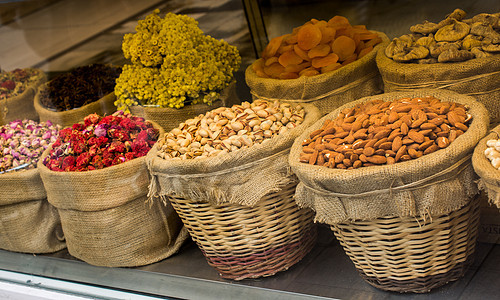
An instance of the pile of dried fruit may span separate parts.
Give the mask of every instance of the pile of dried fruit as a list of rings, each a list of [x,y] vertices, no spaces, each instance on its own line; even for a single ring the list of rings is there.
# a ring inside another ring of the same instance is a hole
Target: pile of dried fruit
[[[426,22],[409,27],[412,34],[407,34],[393,40],[385,50],[385,54],[390,58],[398,62],[422,63],[453,62],[463,61],[475,58],[487,57],[500,52],[500,13],[491,14],[481,13],[469,19],[464,19],[466,15],[465,11],[457,9],[439,23]]]
[[[93,64],[93,65],[78,67],[65,74],[60,75],[47,83],[46,88],[41,90],[40,95],[40,102],[44,107],[58,111],[64,111],[78,108],[96,101],[108,94],[114,91],[115,86],[115,82],[121,72],[121,68],[113,66],[100,64]]]
[[[260,78],[294,79],[304,76],[312,76],[330,72],[359,59],[371,51],[375,45],[383,40],[375,33],[368,31],[364,25],[357,25],[351,26],[347,18],[340,16],[335,16],[328,21],[312,19],[301,26],[294,29],[292,33],[273,38],[262,53],[262,57],[252,64],[253,69]]]
[[[49,121],[40,123],[30,120],[16,120],[0,127],[0,172],[19,170],[23,170],[35,168],[38,161],[43,152],[50,144],[56,140],[60,125],[54,125]]]
[[[158,144],[158,156],[165,158],[190,159],[210,157],[244,148],[248,148],[255,144],[259,144],[277,135],[282,134],[294,128],[303,122],[305,114],[304,108],[300,105],[276,102],[272,103],[258,99],[250,103],[245,101],[240,105],[234,105],[230,108],[226,107],[221,107],[194,118],[186,121],[168,133]]]
[[[96,114],[86,116],[83,124],[79,123],[67,128],[60,130],[57,140],[53,144],[49,155],[44,158],[43,164],[53,171],[83,171],[99,169],[119,164],[140,157],[145,156],[159,137],[159,130],[143,118],[125,114],[120,110],[111,115],[103,117]]]
[[[446,147],[467,130],[471,117],[467,112],[468,108],[461,104],[450,102],[444,102],[434,97],[430,96],[421,98],[404,98],[391,101],[374,100],[363,104],[359,104],[352,108],[342,110],[335,120],[326,120],[321,128],[312,132],[309,138],[302,143],[303,149],[300,158],[301,162],[333,168],[348,169],[377,165],[392,164],[417,158]]]
[[[487,147],[488,147],[485,151],[485,155],[490,161],[493,167],[500,170],[500,140],[499,140],[492,139],[487,141]]]
[[[25,91],[28,86],[40,80],[44,75],[41,70],[37,69],[29,68],[24,69],[16,69],[9,72],[0,70],[0,100],[7,99],[21,94]]]

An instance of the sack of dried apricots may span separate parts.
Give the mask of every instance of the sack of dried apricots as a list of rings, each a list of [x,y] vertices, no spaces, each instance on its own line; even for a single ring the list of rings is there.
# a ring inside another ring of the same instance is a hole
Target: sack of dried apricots
[[[431,88],[446,89],[475,97],[480,102],[488,109],[491,122],[500,122],[500,107],[497,100],[500,96],[499,84],[500,80],[500,36],[499,13],[493,14],[479,14],[467,19],[464,11],[458,9],[438,23],[426,22],[410,26],[411,33],[393,39],[389,45],[377,53],[376,61],[384,83],[384,92],[403,91],[422,88]]]
[[[292,33],[273,38],[266,47],[261,57],[246,69],[245,77],[254,99],[277,100],[300,103],[311,103],[318,107],[323,115],[352,100],[382,92],[381,78],[375,63],[375,57],[377,50],[390,41],[384,33],[367,30],[364,25],[356,25],[352,26],[347,18],[340,16],[335,16],[328,21],[312,19],[300,27],[294,29]]]
[[[479,140],[486,134],[489,122],[487,109],[472,97],[445,90],[425,89],[411,92],[395,92],[362,98],[341,107],[319,120],[298,138],[292,147],[289,160],[292,170],[300,179],[295,198],[299,206],[310,207],[316,211],[316,221],[327,223],[331,225],[347,221],[366,220],[388,216],[432,216],[447,213],[468,203],[478,190],[471,161],[471,154]]]

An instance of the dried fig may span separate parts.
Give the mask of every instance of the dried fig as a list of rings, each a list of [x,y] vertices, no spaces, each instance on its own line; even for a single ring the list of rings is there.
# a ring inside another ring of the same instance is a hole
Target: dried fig
[[[500,33],[494,30],[492,26],[491,25],[486,23],[476,22],[471,25],[471,33],[486,38],[491,39],[492,43],[496,44],[500,43]]]
[[[450,48],[454,48],[457,50],[461,47],[457,44],[455,43],[441,42],[440,42],[433,45],[432,44],[429,50],[430,50],[430,55],[435,58],[438,58],[441,53],[450,49]]]
[[[473,48],[482,46],[481,45],[481,41],[480,37],[477,36],[472,34],[470,34],[466,36],[462,41],[461,49],[466,50],[470,50]]]
[[[420,59],[418,61],[419,64],[433,64],[438,62],[438,59],[433,57],[430,58]]]
[[[472,52],[475,56],[475,58],[481,58],[490,56],[493,55],[489,53],[484,51],[479,47],[475,47],[470,50],[471,54]]]
[[[452,19],[452,24],[444,26],[436,32],[435,36],[435,40],[439,42],[444,41],[450,42],[454,42],[462,39],[469,34],[470,30],[470,26],[468,24]]]
[[[428,35],[430,36],[425,36],[420,38],[416,40],[415,44],[419,46],[424,46],[424,47],[428,48],[432,45],[436,44],[436,42],[434,38],[433,34]]]
[[[484,39],[481,46],[482,50],[486,51],[487,52],[500,52],[500,44],[496,43],[495,44],[489,39]]]
[[[413,46],[415,47],[411,47],[407,48],[407,52],[405,54],[404,52],[394,55],[393,59],[398,62],[406,62],[419,59],[426,58],[429,54],[429,49],[423,46]]]
[[[425,21],[421,24],[417,24],[410,27],[410,31],[414,33],[419,33],[427,35],[427,34],[434,33],[445,26],[453,24],[454,20],[459,21],[463,19],[466,15],[465,11],[460,9],[456,9],[443,20],[436,24],[436,23]]]
[[[393,58],[394,55],[405,52],[406,47],[410,47],[413,45],[414,41],[411,35],[404,35],[398,38],[394,38],[389,45],[385,48],[385,53],[387,57]]]
[[[458,50],[457,48],[453,47],[445,51],[440,54],[438,58],[438,62],[442,63],[445,62],[458,62],[467,60],[471,59],[475,57],[476,56],[469,51],[465,50]]]

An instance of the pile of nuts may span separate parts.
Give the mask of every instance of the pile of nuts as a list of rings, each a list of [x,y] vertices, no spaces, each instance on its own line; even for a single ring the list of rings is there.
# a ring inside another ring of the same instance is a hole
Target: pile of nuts
[[[490,160],[493,167],[500,170],[500,140],[499,140],[492,139],[487,141],[487,147],[488,147],[485,151],[485,153],[486,157]]]
[[[192,119],[188,119],[165,135],[163,139],[158,142],[158,156],[165,159],[192,159],[215,156],[259,144],[279,134],[283,134],[301,124],[305,116],[305,109],[300,105],[293,105],[289,103],[281,103],[277,101],[273,103],[258,99],[251,103],[246,102],[230,107],[220,107]]]
[[[300,158],[300,162],[332,168],[351,169],[376,165],[392,164],[417,158],[447,147],[459,136],[465,132],[471,119],[471,115],[467,113],[468,108],[461,104],[450,102],[444,102],[432,96],[418,98],[404,98],[391,101],[374,100],[342,110],[335,120],[326,120],[321,128],[312,132],[309,137],[302,144],[303,148]]]

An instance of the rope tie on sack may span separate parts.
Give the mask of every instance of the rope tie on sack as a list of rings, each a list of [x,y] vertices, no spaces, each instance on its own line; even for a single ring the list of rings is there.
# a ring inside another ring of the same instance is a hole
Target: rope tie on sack
[[[282,150],[269,156],[264,157],[260,159],[252,161],[248,163],[236,166],[235,167],[221,170],[212,172],[205,172],[201,174],[200,173],[194,174],[172,174],[164,173],[158,174],[164,178],[200,178],[207,177],[218,176],[243,170],[248,169],[260,163],[268,160],[273,159],[281,155],[286,154],[290,151],[290,148],[286,148]]]
[[[268,101],[278,101],[276,100],[294,103],[307,103],[314,102],[320,100],[324,100],[328,97],[340,94],[357,87],[363,83],[374,78],[378,76],[378,72],[373,72],[367,74],[364,76],[337,89],[332,90],[328,92],[309,99],[287,99],[267,97],[261,96],[257,94],[254,90],[251,90],[250,93],[257,98]]]
[[[465,78],[453,80],[448,80],[436,81],[420,83],[405,83],[405,84],[394,82],[385,79],[383,83],[392,85],[399,91],[403,91],[415,89],[430,88],[446,89],[457,85],[489,77],[500,74],[500,71],[495,71],[495,72],[479,74],[474,76],[472,76]],[[469,93],[466,95],[476,95],[485,94],[493,92],[500,90],[500,87],[492,90],[473,93]]]
[[[468,154],[451,166],[437,173],[417,181],[407,184],[395,187],[392,187],[393,182],[389,188],[371,191],[355,194],[347,194],[334,192],[319,188],[314,188],[304,184],[304,187],[314,192],[325,196],[343,198],[348,198],[363,197],[389,193],[390,195],[394,192],[409,191],[419,189],[450,180],[455,178],[471,165],[471,160],[472,154]],[[444,178],[439,179],[437,178],[444,176]]]

